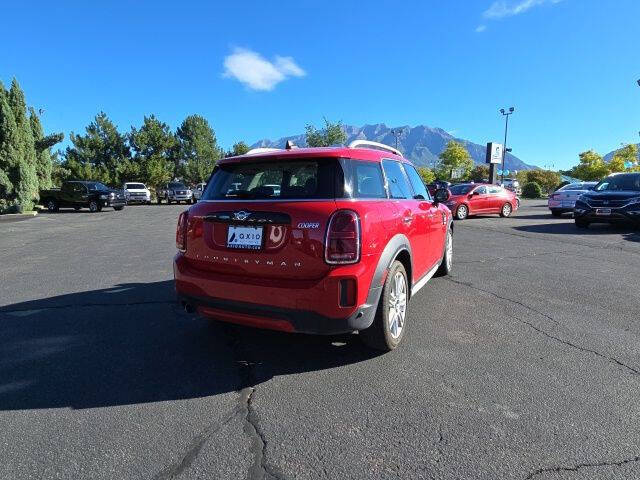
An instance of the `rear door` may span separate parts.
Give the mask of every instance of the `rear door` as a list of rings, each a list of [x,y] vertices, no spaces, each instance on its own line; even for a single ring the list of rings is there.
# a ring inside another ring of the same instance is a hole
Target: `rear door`
[[[500,213],[502,206],[508,199],[507,195],[506,190],[499,186],[493,185],[487,187],[487,213]]]
[[[344,177],[338,158],[313,158],[270,157],[220,163],[216,168],[203,193],[201,201],[189,209],[189,223],[185,256],[191,265],[202,270],[242,278],[251,283],[266,283],[275,280],[292,281],[291,287],[303,286],[294,282],[302,280],[314,281],[323,278],[331,267],[324,260],[324,236],[330,216],[336,209],[335,195],[343,196],[335,189],[344,188]]]
[[[418,280],[428,271],[430,254],[429,236],[430,224],[427,208],[420,208],[420,202],[413,198],[414,194],[408,178],[401,163],[395,160],[383,159],[382,164],[388,186],[390,197],[400,215],[399,230],[405,234],[409,240],[412,252],[413,268],[413,274],[412,283]]]
[[[74,206],[75,202],[74,191],[78,184],[75,182],[64,182],[61,187],[59,201],[60,206],[68,207],[69,206]]]
[[[425,250],[417,253],[425,256],[425,268],[428,269],[440,259],[444,250],[444,245],[446,230],[445,222],[443,222],[443,215],[431,197],[420,176],[414,166],[404,162],[404,167],[414,192],[414,198],[417,203],[417,213],[423,218],[427,227],[426,236],[423,240],[425,246]]]

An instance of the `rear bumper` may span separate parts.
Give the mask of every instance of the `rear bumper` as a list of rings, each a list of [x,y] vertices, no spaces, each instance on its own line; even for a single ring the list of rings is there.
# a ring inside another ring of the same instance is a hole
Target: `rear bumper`
[[[366,301],[357,306],[341,308],[338,304],[338,293],[331,287],[338,284],[336,278],[330,277],[302,287],[292,288],[287,286],[255,285],[232,281],[226,276],[192,269],[179,253],[174,259],[174,271],[175,285],[178,301],[190,307],[201,315],[223,321],[261,328],[292,332],[316,334],[335,334],[351,332],[368,328],[373,322],[382,286],[371,288],[360,283],[358,288],[367,288]]]

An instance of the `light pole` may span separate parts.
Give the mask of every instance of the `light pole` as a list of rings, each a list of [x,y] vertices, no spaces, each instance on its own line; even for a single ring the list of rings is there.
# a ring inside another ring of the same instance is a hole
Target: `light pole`
[[[510,107],[508,110],[500,109],[500,113],[505,117],[505,135],[503,148],[502,163],[501,183],[504,183],[504,179],[505,161],[507,150],[507,140],[508,124],[509,116],[514,113],[514,107]]]
[[[398,137],[402,130],[398,131],[398,129],[392,129],[391,132],[394,135],[395,139],[395,148],[398,149]]]

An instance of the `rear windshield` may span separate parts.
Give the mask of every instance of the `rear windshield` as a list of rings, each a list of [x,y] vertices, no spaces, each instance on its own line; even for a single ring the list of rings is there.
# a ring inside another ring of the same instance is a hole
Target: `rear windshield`
[[[344,181],[342,169],[337,158],[301,158],[288,160],[275,160],[221,164],[216,167],[203,195],[203,199],[208,200],[272,199],[324,199],[342,197]]]
[[[129,183],[124,187],[127,189],[146,189],[145,185],[140,183]]]

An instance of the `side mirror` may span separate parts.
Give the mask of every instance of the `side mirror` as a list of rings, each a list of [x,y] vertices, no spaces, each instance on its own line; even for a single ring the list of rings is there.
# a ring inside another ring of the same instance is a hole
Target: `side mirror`
[[[450,193],[448,189],[440,188],[435,192],[434,199],[435,203],[443,203],[447,201],[450,197]]]

